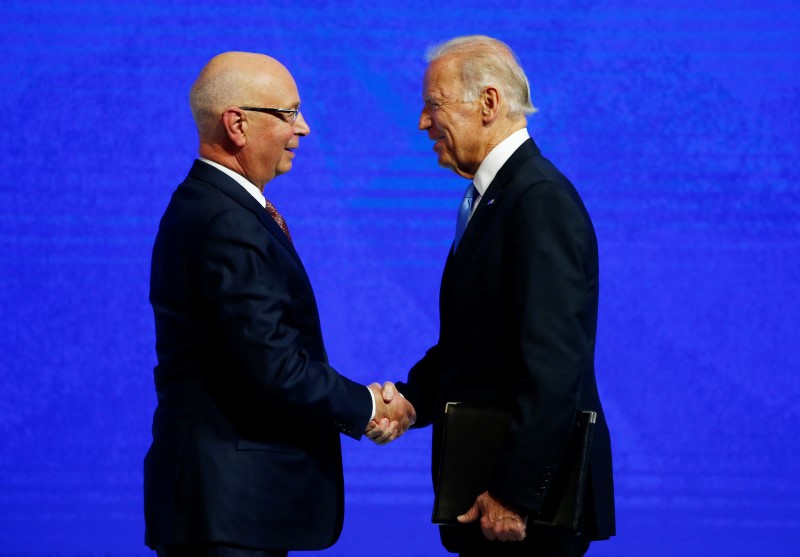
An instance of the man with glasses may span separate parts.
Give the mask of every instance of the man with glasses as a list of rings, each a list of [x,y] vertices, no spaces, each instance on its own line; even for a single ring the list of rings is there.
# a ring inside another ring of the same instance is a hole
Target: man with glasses
[[[158,362],[154,372],[158,403],[153,420],[153,441],[144,462],[146,543],[162,557],[284,557],[288,550],[313,550],[333,545],[342,529],[343,491],[340,433],[359,439],[367,428],[373,441],[383,444],[400,435],[415,419],[413,407],[403,400],[384,403],[377,383],[367,387],[345,378],[328,365],[313,291],[283,218],[263,194],[266,183],[291,169],[299,141],[311,131],[300,111],[300,98],[292,75],[277,60],[260,54],[231,52],[214,57],[203,69],[191,90],[190,102],[200,141],[199,154],[185,181],[177,187],[161,221],[152,256],[150,299],[154,311]]]
[[[451,401],[504,407],[511,415],[511,427],[490,477],[489,488],[457,519],[465,524],[440,527],[444,547],[465,557],[576,557],[585,553],[591,541],[614,535],[614,506],[609,435],[599,398],[594,371],[594,350],[598,303],[598,250],[591,220],[575,188],[541,153],[526,130],[526,115],[534,112],[527,79],[510,47],[485,35],[455,38],[430,50],[422,87],[423,105],[418,127],[431,138],[439,163],[470,181],[458,214],[454,243],[444,268],[440,293],[440,332],[438,342],[411,370],[406,383],[397,383],[398,390],[417,407],[417,427],[433,424],[434,449],[432,471],[436,479],[445,407]],[[582,409],[597,412],[582,533],[560,533],[534,525],[550,493],[577,416]]]

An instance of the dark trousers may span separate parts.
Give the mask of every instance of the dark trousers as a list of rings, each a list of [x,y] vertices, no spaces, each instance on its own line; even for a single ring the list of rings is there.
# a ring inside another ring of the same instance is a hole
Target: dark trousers
[[[166,545],[159,548],[156,551],[158,557],[287,557],[288,551],[262,550],[244,548],[220,544],[193,544],[191,545]]]

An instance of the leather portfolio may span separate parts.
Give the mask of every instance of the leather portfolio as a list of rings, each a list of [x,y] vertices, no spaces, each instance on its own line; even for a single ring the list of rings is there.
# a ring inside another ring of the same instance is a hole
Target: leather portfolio
[[[498,408],[451,402],[446,405],[440,466],[432,519],[432,523],[453,525],[458,524],[457,517],[470,509],[478,495],[487,490],[510,425],[510,413]],[[561,464],[552,479],[549,490],[539,514],[529,516],[528,524],[577,532],[582,528],[582,507],[587,480],[589,455],[596,412],[582,411],[577,414],[574,426]]]

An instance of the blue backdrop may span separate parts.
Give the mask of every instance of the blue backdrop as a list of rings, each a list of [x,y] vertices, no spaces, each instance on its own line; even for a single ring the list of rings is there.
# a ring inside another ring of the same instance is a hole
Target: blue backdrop
[[[186,99],[195,75],[210,57],[225,50],[255,50],[280,58],[296,77],[312,134],[302,141],[293,172],[269,184],[267,193],[284,214],[316,288],[329,355],[337,369],[361,382],[400,378],[436,339],[438,285],[464,181],[438,166],[428,138],[417,130],[425,47],[456,35],[485,32],[514,47],[528,73],[538,113],[528,127],[542,149],[577,185],[594,220],[600,244],[602,285],[597,360],[599,383],[612,432],[616,471],[619,536],[590,549],[592,557],[794,555],[800,530],[800,366],[796,352],[800,344],[800,7],[795,0],[595,0],[418,2],[142,0],[135,2],[5,0],[0,11],[0,169],[0,556],[143,556],[142,469],[153,408],[154,331],[147,297],[150,249],[163,208],[196,154],[196,137]],[[385,448],[344,439],[347,509],[343,537],[325,556],[445,556],[430,522],[429,432],[420,430]]]

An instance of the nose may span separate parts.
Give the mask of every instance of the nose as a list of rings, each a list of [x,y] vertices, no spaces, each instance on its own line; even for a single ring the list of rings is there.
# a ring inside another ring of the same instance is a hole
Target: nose
[[[299,112],[296,120],[294,124],[294,130],[296,135],[307,136],[310,132],[310,128],[308,124],[305,120],[302,112]]]
[[[428,106],[424,106],[421,112],[418,124],[418,129],[422,131],[432,128],[432,120],[427,107]]]

